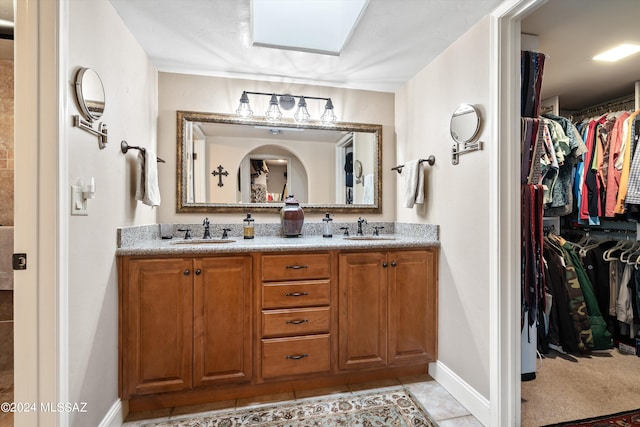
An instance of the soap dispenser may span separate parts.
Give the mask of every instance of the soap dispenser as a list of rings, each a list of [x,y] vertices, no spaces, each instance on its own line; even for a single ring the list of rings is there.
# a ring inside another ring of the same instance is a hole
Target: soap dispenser
[[[254,220],[249,212],[246,217],[243,221],[244,225],[243,226],[243,231],[244,239],[253,239],[254,237]]]
[[[331,218],[329,213],[326,213],[326,217],[322,219],[323,223],[323,237],[327,238],[331,238],[332,237],[333,225],[333,219]]]

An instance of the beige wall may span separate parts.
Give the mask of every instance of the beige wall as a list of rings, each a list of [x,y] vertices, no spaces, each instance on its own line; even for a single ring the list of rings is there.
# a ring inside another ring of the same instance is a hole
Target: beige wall
[[[69,233],[69,278],[68,289],[70,402],[87,402],[88,413],[71,413],[71,426],[97,426],[117,399],[118,354],[118,294],[116,260],[116,228],[127,225],[156,223],[156,211],[134,200],[134,158],[138,152],[131,152],[125,156],[120,151],[120,140],[126,140],[132,145],[156,148],[157,73],[144,52],[126,28],[108,0],[69,1],[69,38],[67,72],[63,78],[69,82],[67,96],[68,138],[62,144],[67,153],[68,181],[74,184],[79,177],[95,177],[96,198],[88,201],[89,216],[67,216]],[[102,121],[108,124],[109,145],[100,151],[96,137],[78,128],[71,127],[71,115],[79,114],[71,84],[79,67],[91,67],[101,76],[106,94],[106,106]],[[69,202],[62,200],[62,206],[69,206]]]
[[[488,240],[489,220],[489,152],[495,139],[487,125],[481,129],[479,139],[486,143],[486,150],[461,156],[459,165],[451,165],[450,116],[460,103],[470,103],[479,108],[486,121],[490,100],[489,19],[485,18],[454,43],[434,61],[403,86],[396,94],[397,159],[400,163],[415,158],[436,155],[436,164],[432,167],[426,166],[425,205],[411,209],[402,207],[403,188],[398,184],[398,221],[436,224],[440,226],[441,249],[439,267],[439,319],[438,360],[488,399],[489,395],[489,264]]]
[[[269,82],[167,73],[159,73],[158,98],[159,111],[158,124],[158,155],[168,161],[160,169],[160,186],[163,202],[159,209],[159,221],[169,223],[197,223],[202,221],[202,214],[175,214],[176,200],[176,110],[182,110],[223,113],[233,113],[237,108],[242,91],[288,93],[322,97],[331,97],[339,120],[341,121],[383,124],[383,204],[382,215],[367,215],[368,220],[393,220],[395,216],[395,193],[396,173],[390,170],[395,164],[394,94],[388,93],[354,90],[329,87]],[[227,222],[241,222],[243,214],[218,214],[207,216],[214,221]],[[279,214],[275,213],[255,214],[256,221],[271,222],[279,222]],[[335,216],[338,221],[353,221],[359,216],[340,214]],[[305,221],[320,221],[324,214],[309,215],[305,216]],[[266,105],[261,106],[253,105],[254,112],[258,113],[266,110]],[[308,100],[310,114],[320,116],[312,111],[313,100]],[[311,181],[308,186],[313,187]]]

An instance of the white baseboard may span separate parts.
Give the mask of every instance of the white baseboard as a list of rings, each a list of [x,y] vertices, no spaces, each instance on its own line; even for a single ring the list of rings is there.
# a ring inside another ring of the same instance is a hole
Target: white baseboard
[[[437,362],[429,364],[429,375],[432,377],[450,393],[454,398],[466,408],[485,426],[489,426],[491,417],[490,410],[490,402],[449,368],[438,360]]]
[[[114,403],[100,423],[98,427],[121,427],[126,416],[128,411],[128,407],[127,402],[123,402],[119,399],[114,402]]]

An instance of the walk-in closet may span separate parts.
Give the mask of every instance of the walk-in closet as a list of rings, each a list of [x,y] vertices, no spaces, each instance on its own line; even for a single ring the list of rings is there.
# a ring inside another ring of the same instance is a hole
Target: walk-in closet
[[[522,41],[521,83],[522,89],[521,147],[522,292],[522,427],[534,427],[640,409],[640,182],[640,52],[615,62],[595,61],[593,57],[622,43],[640,45],[640,2],[636,0],[549,0],[523,18],[521,23]]]

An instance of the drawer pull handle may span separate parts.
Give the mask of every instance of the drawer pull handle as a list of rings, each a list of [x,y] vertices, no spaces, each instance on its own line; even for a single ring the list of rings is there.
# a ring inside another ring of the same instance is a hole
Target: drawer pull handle
[[[291,266],[286,266],[286,269],[292,269],[294,270],[305,269],[309,267],[306,265],[289,265]]]
[[[304,359],[302,358],[308,357],[308,354],[302,354],[300,355],[288,355],[287,354],[286,359],[297,360]]]
[[[289,292],[284,294],[286,295],[284,296],[298,297],[303,296],[307,296],[308,294],[308,292]]]
[[[287,324],[297,325],[309,322],[309,320],[307,319],[302,319],[300,320],[292,320],[286,321],[286,325]]]

